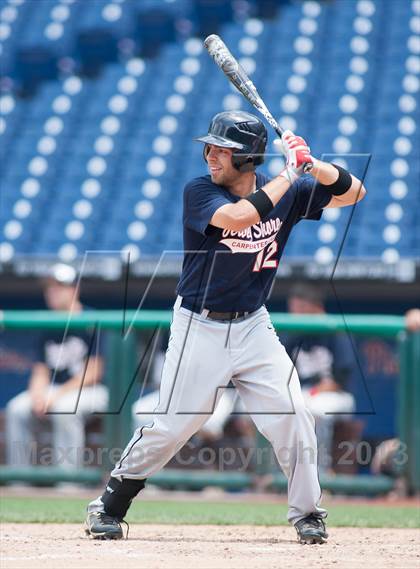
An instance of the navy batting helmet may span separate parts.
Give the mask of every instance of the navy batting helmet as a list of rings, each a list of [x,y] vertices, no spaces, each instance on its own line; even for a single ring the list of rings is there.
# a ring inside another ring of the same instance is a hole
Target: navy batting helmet
[[[217,114],[212,120],[207,135],[195,139],[206,144],[212,144],[220,147],[231,148],[235,151],[232,157],[233,166],[241,172],[251,171],[264,162],[264,154],[267,142],[267,131],[263,123],[255,116],[247,112],[241,111],[225,111]],[[205,160],[207,151],[205,146],[204,153]]]

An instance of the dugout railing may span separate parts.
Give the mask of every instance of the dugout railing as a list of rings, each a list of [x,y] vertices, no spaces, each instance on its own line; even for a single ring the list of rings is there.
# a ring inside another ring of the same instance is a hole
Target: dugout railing
[[[151,331],[170,326],[172,314],[168,311],[88,311],[70,316],[66,313],[46,311],[0,311],[0,330],[38,331],[43,330],[86,330],[107,331],[107,341],[105,381],[110,391],[110,409],[104,416],[105,432],[104,438],[108,448],[123,449],[132,434],[131,415],[131,406],[136,397],[135,383],[139,378],[142,367],[137,348],[139,331]],[[402,475],[410,492],[420,491],[420,409],[420,333],[410,333],[405,330],[403,317],[376,315],[296,315],[273,313],[271,317],[276,330],[305,333],[324,333],[345,332],[358,335],[395,338],[399,344],[400,372],[398,407],[398,436],[405,445],[407,459],[402,466]],[[234,490],[254,487],[258,476],[264,476],[264,467],[260,465],[257,475],[244,472],[222,472],[205,470],[165,469],[149,479],[150,483],[169,488],[198,489],[208,486],[216,486]],[[23,481],[41,484],[47,484],[62,481],[83,482],[93,484],[100,483],[111,465],[109,461],[105,461],[102,469],[88,467],[74,471],[67,471],[61,468],[36,466],[27,468],[0,467],[0,483],[4,484],[13,481]],[[374,495],[390,491],[394,485],[394,480],[387,476],[354,475],[321,476],[321,483],[324,489],[339,493]],[[285,490],[288,483],[280,471],[271,477],[270,488]],[[257,445],[264,446],[263,437],[258,437]]]

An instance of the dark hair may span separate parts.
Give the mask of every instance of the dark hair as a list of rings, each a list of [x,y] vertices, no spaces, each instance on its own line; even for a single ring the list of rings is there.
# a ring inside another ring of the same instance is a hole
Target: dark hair
[[[324,295],[318,286],[302,282],[293,285],[289,291],[288,298],[298,298],[309,301],[315,304],[320,305],[324,305]]]

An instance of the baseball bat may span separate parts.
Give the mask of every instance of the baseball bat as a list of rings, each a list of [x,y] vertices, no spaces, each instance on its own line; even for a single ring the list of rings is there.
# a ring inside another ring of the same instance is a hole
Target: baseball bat
[[[204,39],[204,45],[218,66],[224,73],[230,81],[266,120],[281,139],[284,131],[275,119],[259,94],[255,86],[242,67],[231,53],[221,38],[217,34],[213,34]],[[313,166],[311,163],[306,163],[303,168],[305,173],[309,173]]]

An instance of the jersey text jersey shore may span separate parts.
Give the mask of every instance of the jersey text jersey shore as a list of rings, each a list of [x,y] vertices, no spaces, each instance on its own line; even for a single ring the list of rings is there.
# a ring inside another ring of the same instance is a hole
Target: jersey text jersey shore
[[[306,175],[299,178],[288,190],[271,212],[258,223],[238,232],[217,228],[209,224],[213,215],[222,205],[238,202],[241,198],[232,194],[225,187],[214,184],[209,175],[194,179],[186,185],[184,192],[183,226],[184,232],[184,257],[182,274],[176,291],[197,311],[204,309],[221,312],[254,311],[264,304],[271,288],[282,253],[292,228],[301,218],[320,220],[322,209],[330,202],[331,194],[326,187],[315,182],[314,178]],[[257,172],[256,189],[261,188],[271,180],[267,177]]]

